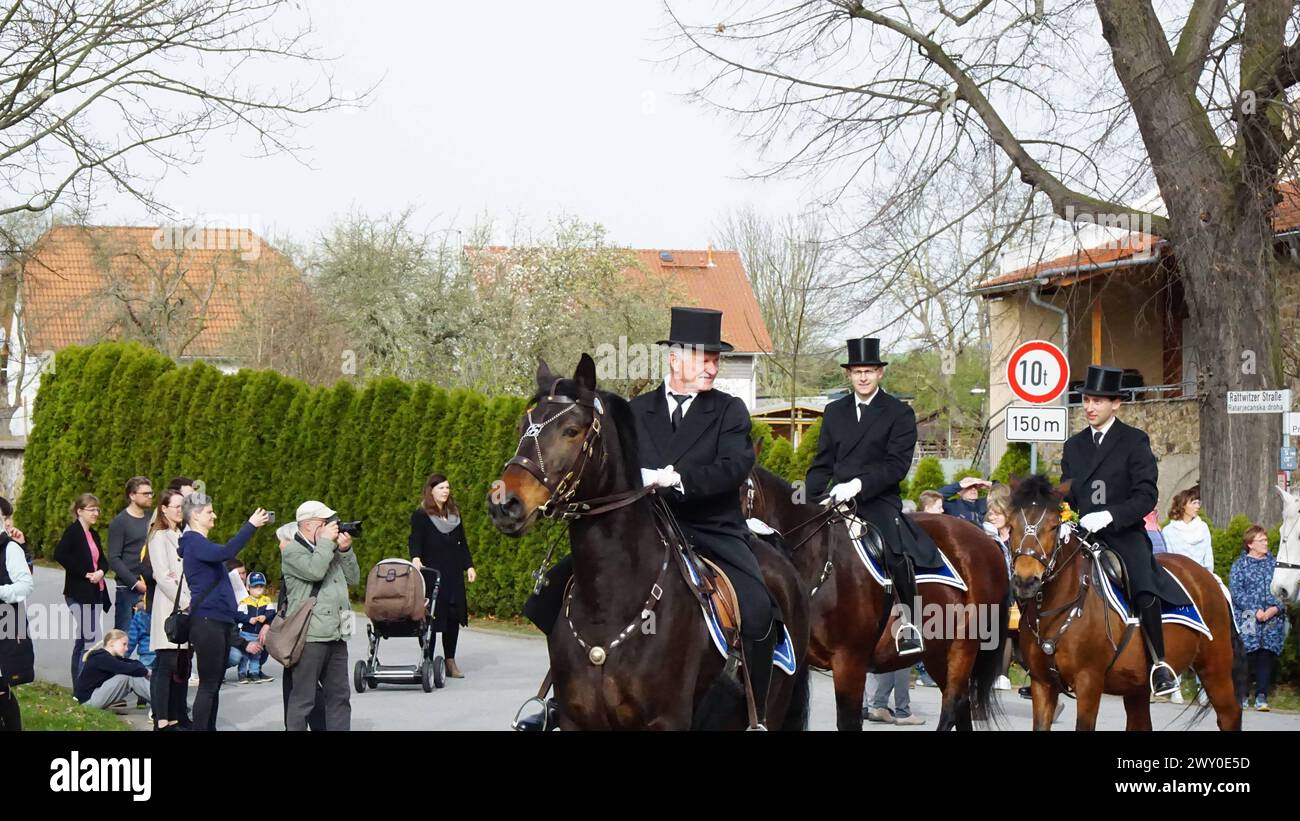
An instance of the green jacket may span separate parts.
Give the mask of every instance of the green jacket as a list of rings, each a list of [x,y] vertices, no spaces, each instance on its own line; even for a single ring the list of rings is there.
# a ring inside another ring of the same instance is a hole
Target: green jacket
[[[354,616],[350,607],[348,587],[360,581],[359,563],[354,549],[339,551],[336,542],[321,538],[313,548],[306,545],[300,538],[295,538],[281,552],[283,581],[287,590],[287,610],[279,616],[285,618],[310,596],[312,588],[317,582],[322,582],[308,627],[307,642],[346,640],[353,632]]]

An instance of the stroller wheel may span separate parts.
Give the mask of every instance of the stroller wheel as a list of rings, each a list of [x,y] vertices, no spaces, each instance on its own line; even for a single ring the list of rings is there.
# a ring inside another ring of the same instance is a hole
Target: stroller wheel
[[[354,687],[357,693],[364,693],[366,689],[366,662],[358,660],[354,666]]]
[[[432,679],[434,687],[440,689],[445,686],[445,664],[443,656],[437,656],[429,663],[428,667],[432,670]]]
[[[424,692],[429,693],[433,691],[434,687],[434,675],[433,664],[426,662],[421,665],[421,684]]]

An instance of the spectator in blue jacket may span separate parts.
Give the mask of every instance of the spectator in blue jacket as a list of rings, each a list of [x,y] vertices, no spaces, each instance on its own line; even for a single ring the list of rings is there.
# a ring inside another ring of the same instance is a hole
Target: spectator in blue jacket
[[[182,507],[183,520],[188,528],[180,537],[178,552],[183,562],[184,575],[191,592],[190,643],[197,657],[199,684],[193,707],[193,729],[197,731],[215,731],[220,689],[231,647],[235,646],[259,654],[262,648],[259,642],[246,642],[236,631],[237,606],[225,562],[236,557],[258,528],[266,524],[269,517],[264,509],[259,507],[226,545],[213,542],[206,538],[217,520],[211,497],[196,492],[185,497]]]
[[[978,477],[966,477],[957,482],[951,483],[937,490],[944,500],[944,513],[962,518],[981,527],[987,514],[987,500],[980,497],[980,488],[992,488],[992,483]],[[956,499],[950,498],[957,495]]]
[[[85,656],[74,690],[75,699],[86,706],[103,709],[119,704],[125,704],[127,696],[133,694],[137,700],[148,701],[150,692],[147,668],[137,660],[126,658],[128,636],[123,630],[111,629],[106,632],[103,640],[92,646]]]

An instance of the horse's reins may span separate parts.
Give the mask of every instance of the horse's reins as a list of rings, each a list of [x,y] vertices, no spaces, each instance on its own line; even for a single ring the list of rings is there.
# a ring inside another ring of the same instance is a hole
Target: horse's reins
[[[804,521],[792,526],[784,531],[772,528],[782,539],[788,543],[786,534],[795,532],[818,520],[823,519],[810,532],[801,539],[788,546],[791,553],[810,540],[829,524],[837,519],[844,521],[855,515],[856,504],[853,499],[844,504],[832,506],[818,512]],[[808,594],[810,598],[818,592],[825,583],[834,566],[828,547],[826,562],[822,566],[819,578]],[[748,516],[752,517],[756,509],[754,501],[758,484],[751,473],[747,480],[749,487],[747,494]],[[762,495],[760,490],[757,495]]]

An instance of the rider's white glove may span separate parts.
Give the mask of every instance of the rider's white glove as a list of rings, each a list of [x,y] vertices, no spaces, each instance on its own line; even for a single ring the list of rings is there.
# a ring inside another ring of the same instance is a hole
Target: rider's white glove
[[[1113,521],[1113,515],[1107,511],[1097,511],[1082,516],[1079,522],[1081,528],[1086,531],[1091,533],[1095,533],[1110,525]]]
[[[644,486],[653,486],[665,488],[675,488],[684,493],[680,475],[670,466],[659,469],[641,469],[642,482]]]
[[[859,478],[855,478],[850,481],[838,484],[832,487],[829,493],[830,498],[834,504],[839,504],[855,497],[861,490],[862,485]]]

